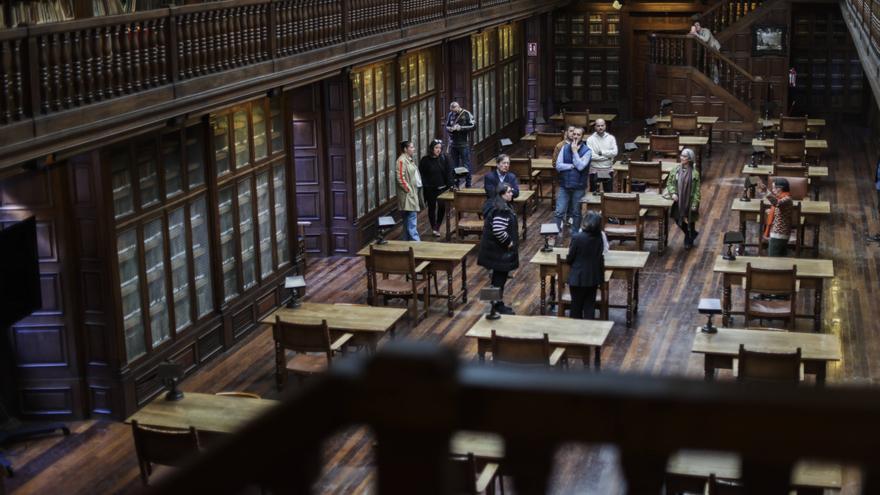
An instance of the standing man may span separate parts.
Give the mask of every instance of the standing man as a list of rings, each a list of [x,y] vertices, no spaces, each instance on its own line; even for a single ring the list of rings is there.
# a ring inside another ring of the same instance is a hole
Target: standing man
[[[570,124],[566,129],[564,135],[564,139],[556,145],[552,155],[552,163],[555,164],[559,154],[565,144],[570,143],[572,138],[572,134],[576,127]]]
[[[612,192],[612,177],[613,173],[612,166],[618,153],[618,150],[615,137],[606,131],[606,122],[602,119],[597,119],[594,124],[595,132],[588,137],[587,144],[591,151],[591,157],[589,177],[590,191],[596,193],[599,189],[599,183],[601,183],[603,192]]]
[[[468,172],[465,182],[465,187],[470,189],[472,182],[472,168],[470,158],[469,135],[476,125],[475,119],[469,111],[465,110],[454,100],[450,105],[450,111],[447,116],[446,121],[446,129],[450,137],[450,145],[449,152],[452,162],[453,168],[462,167],[467,168]],[[456,187],[459,187],[459,181],[456,177]]]
[[[556,222],[559,229],[559,237],[555,243],[559,246],[563,233],[563,225],[566,214],[572,220],[571,231],[572,236],[580,230],[581,224],[581,200],[584,196],[591,157],[591,150],[583,140],[583,129],[575,128],[571,133],[571,142],[564,144],[557,158],[555,165],[560,185],[557,200],[555,215]]]

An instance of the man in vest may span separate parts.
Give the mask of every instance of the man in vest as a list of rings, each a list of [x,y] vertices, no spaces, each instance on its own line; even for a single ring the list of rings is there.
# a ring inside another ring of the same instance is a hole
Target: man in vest
[[[571,236],[579,231],[581,226],[581,200],[584,196],[592,153],[583,138],[583,129],[577,128],[571,132],[571,142],[564,144],[557,158],[555,165],[559,182],[555,215],[556,222],[560,232],[555,245],[560,245],[563,232],[563,225],[566,213],[571,220]]]

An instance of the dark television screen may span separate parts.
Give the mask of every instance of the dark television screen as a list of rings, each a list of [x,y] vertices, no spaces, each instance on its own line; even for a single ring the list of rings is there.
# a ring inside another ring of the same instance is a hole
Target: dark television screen
[[[40,286],[35,217],[31,217],[23,221],[7,226],[0,231],[0,329],[4,329],[34,312],[42,306]]]

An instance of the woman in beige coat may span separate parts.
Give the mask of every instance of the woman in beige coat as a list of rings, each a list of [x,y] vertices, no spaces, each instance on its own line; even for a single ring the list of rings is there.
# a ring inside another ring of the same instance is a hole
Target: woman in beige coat
[[[396,188],[399,209],[402,214],[404,223],[403,240],[420,241],[417,225],[418,212],[422,209],[424,202],[422,194],[422,182],[418,167],[413,158],[415,148],[412,142],[404,140],[401,144],[401,154],[397,159],[395,168]]]

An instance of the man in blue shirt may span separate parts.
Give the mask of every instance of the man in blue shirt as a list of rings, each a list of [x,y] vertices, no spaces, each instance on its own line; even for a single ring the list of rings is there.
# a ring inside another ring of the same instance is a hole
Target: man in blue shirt
[[[581,200],[584,196],[591,158],[591,151],[583,139],[583,128],[575,128],[571,134],[571,141],[563,146],[557,158],[555,166],[559,182],[555,215],[556,222],[560,232],[556,244],[560,245],[563,232],[563,226],[566,213],[572,221],[571,228],[572,236],[580,230],[581,224]]]
[[[510,164],[510,157],[505,154],[500,154],[496,159],[496,170],[490,172],[485,175],[484,182],[484,190],[486,191],[488,198],[492,198],[495,194],[500,184],[505,183],[511,186],[513,193],[513,198],[517,198],[520,192],[520,188],[516,174],[509,172]]]

